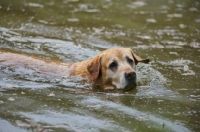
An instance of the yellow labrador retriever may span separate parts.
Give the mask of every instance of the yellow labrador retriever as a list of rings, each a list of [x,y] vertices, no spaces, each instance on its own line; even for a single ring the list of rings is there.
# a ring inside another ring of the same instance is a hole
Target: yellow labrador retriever
[[[79,62],[71,64],[69,63],[63,63],[54,61],[44,60],[28,56],[6,52],[0,52],[0,66],[7,66],[18,67],[20,66],[24,68],[34,70],[38,72],[46,73],[51,74],[55,74],[61,76],[74,76],[79,77],[86,78],[88,82],[94,84],[94,85],[104,89],[109,88],[114,88],[118,89],[129,90],[135,88],[137,84],[136,81],[136,74],[135,69],[138,62],[148,63],[150,59],[143,59],[135,54],[130,48],[115,48],[109,49],[104,51],[97,55],[92,59]]]

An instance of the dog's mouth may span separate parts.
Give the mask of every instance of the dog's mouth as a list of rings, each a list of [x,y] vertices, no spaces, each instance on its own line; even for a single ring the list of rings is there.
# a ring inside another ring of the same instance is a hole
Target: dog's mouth
[[[123,87],[123,91],[129,91],[135,88],[136,88],[137,84],[136,77],[136,73],[132,70],[128,70],[126,71],[125,71],[124,75],[125,81],[126,83],[124,84],[126,84],[124,88]]]
[[[134,84],[130,84],[126,86],[123,90],[124,91],[129,91],[136,88],[137,86],[137,84],[135,82]]]
[[[127,84],[123,89],[123,91],[129,91],[136,88],[137,86],[136,79],[133,80],[128,82]]]

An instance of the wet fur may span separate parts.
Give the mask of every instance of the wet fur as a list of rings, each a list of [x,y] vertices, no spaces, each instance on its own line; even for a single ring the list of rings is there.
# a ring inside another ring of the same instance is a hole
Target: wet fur
[[[148,63],[150,59],[143,59],[136,55],[131,49],[127,48],[112,48],[114,49],[109,49],[102,52],[90,60],[87,60],[71,64],[72,63],[64,63],[55,61],[45,60],[28,56],[24,55],[7,52],[0,52],[0,66],[12,66],[16,67],[21,66],[25,68],[26,69],[33,69],[37,71],[38,72],[50,74],[55,74],[61,76],[75,76],[79,77],[86,78],[89,83],[100,85],[100,88],[106,88],[110,87],[115,88],[116,79],[115,77],[115,84],[113,79],[106,74],[110,73],[112,73],[108,71],[108,65],[113,58],[118,60],[121,63],[123,63],[123,65],[120,69],[115,72],[117,73],[113,73],[111,74],[115,74],[116,78],[118,75],[121,76],[123,71],[130,70],[135,70],[134,67],[139,62]],[[130,66],[125,63],[124,62],[124,54],[126,54],[133,59],[134,59],[134,66]]]

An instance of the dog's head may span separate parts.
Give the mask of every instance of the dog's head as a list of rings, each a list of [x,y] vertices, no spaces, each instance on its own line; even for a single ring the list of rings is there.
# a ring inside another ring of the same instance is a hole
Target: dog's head
[[[143,59],[138,56],[129,48],[115,48],[113,49],[109,49],[104,51],[100,54],[94,57],[87,67],[89,74],[90,72],[91,77],[91,81],[93,81],[95,85],[96,84],[100,85],[104,87],[111,87],[111,86],[117,89],[129,90],[135,88],[137,84],[136,79],[136,73],[135,69],[138,62],[148,63],[150,59]]]

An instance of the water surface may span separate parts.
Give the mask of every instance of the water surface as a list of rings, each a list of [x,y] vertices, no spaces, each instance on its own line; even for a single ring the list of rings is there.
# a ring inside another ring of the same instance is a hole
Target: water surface
[[[103,0],[99,1],[83,0],[51,0],[47,1],[35,0],[5,0],[0,2],[0,50],[27,55],[44,59],[65,62],[75,62],[90,59],[97,54],[106,49],[114,47],[128,47],[133,49],[136,54],[144,58],[148,57],[152,60],[149,65],[141,64],[137,65],[138,83],[137,89],[128,92],[116,91],[101,92],[93,91],[89,84],[83,84],[69,78],[53,76],[36,75],[17,70],[12,67],[5,67],[0,61],[0,131],[6,132],[11,131],[19,132],[26,131],[34,132],[39,131],[45,132],[56,131],[94,132],[99,131],[123,131],[127,132],[138,131],[173,131],[177,132],[192,131],[200,131],[200,64],[199,60],[200,56],[200,2],[195,0],[152,0],[148,1],[114,0]]]

